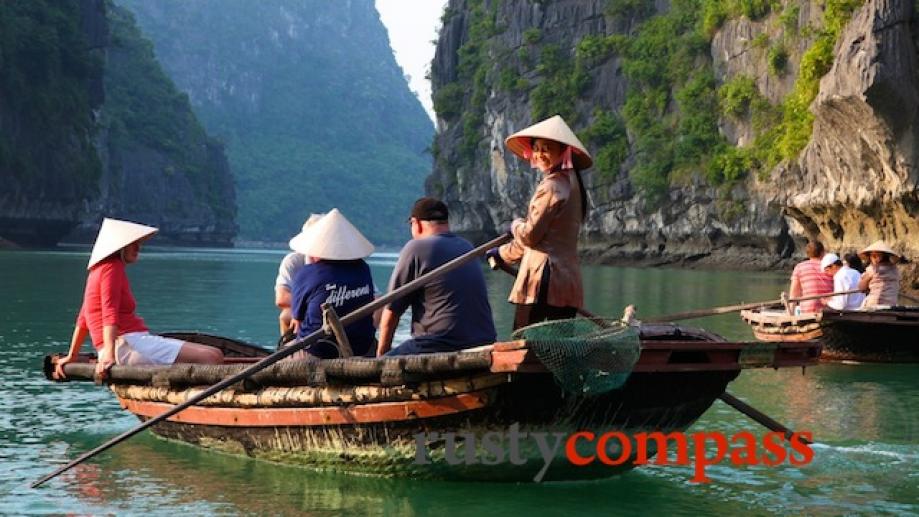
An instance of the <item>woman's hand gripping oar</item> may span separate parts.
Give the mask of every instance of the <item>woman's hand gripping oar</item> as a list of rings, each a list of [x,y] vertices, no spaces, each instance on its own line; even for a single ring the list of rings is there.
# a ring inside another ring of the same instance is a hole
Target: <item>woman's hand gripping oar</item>
[[[62,473],[146,429],[170,417],[220,391],[254,374],[326,336],[323,330],[319,330],[309,335],[291,342],[288,346],[266,357],[242,371],[212,386],[186,401],[159,415],[144,422],[86,453],[51,473],[32,483],[30,487],[35,488]],[[372,315],[374,311],[418,289],[434,279],[455,269],[474,259],[489,249],[507,242],[512,238],[510,234],[504,234],[442,265],[395,290],[348,314],[339,319],[343,327],[361,319]]]
[[[736,397],[725,391],[718,398],[736,410],[772,431],[783,433],[786,439],[790,440],[794,432],[762,412],[745,403]],[[675,314],[671,320],[665,320],[668,316],[653,319],[653,321],[673,321],[679,319],[686,319],[741,310],[772,304],[769,301],[759,304],[749,304],[738,306],[719,307],[705,311],[695,311]],[[500,269],[513,276],[517,275],[517,269],[499,260],[489,257],[489,264],[492,270]],[[599,323],[603,320],[595,314],[583,308],[578,308],[578,314]],[[630,319],[634,314],[634,308],[629,305],[623,319]],[[791,301],[801,301],[807,299],[821,298],[832,295],[821,295],[816,297],[803,297]],[[799,436],[800,441],[808,444],[812,443]],[[835,294],[849,294],[849,292]],[[722,312],[710,312],[712,311],[724,311]],[[780,303],[780,300],[773,303]],[[729,308],[733,310],[723,310]]]

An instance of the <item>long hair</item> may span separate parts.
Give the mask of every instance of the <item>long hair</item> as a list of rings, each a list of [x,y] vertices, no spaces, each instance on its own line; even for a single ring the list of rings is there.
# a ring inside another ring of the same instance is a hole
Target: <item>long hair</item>
[[[579,188],[580,192],[582,205],[581,210],[581,221],[584,222],[587,216],[589,200],[583,181],[582,176],[579,169],[575,168],[574,169],[579,184]]]

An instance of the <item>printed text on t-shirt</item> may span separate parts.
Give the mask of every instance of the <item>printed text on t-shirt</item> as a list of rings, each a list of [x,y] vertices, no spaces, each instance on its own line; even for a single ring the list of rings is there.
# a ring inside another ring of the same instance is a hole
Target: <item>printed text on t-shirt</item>
[[[334,306],[339,307],[346,301],[350,299],[368,295],[370,294],[371,285],[362,286],[354,289],[349,289],[345,286],[339,286],[336,284],[326,284],[325,287],[326,291],[331,291],[326,300],[327,303],[332,303]]]

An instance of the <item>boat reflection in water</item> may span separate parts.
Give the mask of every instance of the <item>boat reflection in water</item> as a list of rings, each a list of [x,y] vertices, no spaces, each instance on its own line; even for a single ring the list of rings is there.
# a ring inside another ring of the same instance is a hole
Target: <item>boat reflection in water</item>
[[[145,434],[112,450],[100,464],[83,464],[65,474],[67,488],[91,510],[97,507],[120,508],[126,511],[155,513],[179,507],[189,514],[252,514],[291,515],[315,514],[394,515],[457,515],[511,513],[532,507],[562,508],[571,513],[642,512],[653,499],[656,509],[675,515],[688,514],[688,510],[732,513],[749,512],[751,504],[737,500],[718,498],[716,492],[686,490],[682,480],[671,480],[667,476],[638,474],[596,482],[525,484],[445,482],[424,480],[363,477],[331,473],[316,473],[309,470],[208,451]],[[612,497],[597,498],[598,493],[616,494]]]

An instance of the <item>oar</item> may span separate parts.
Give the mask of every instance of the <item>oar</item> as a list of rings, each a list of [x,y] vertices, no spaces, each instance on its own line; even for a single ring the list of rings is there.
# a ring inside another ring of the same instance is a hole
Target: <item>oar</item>
[[[864,291],[856,289],[844,291],[786,299],[771,300],[737,305],[724,306],[677,313],[649,318],[641,320],[651,322],[668,322],[736,312],[749,309],[753,309],[769,305],[782,304],[785,302],[797,302],[863,292]]]
[[[723,402],[756,422],[773,431],[782,432],[789,441],[794,432],[777,421],[725,391],[719,397]],[[516,277],[517,269],[503,262],[499,262],[489,259],[489,263],[492,268],[499,268]],[[580,307],[577,311],[580,316],[599,322],[603,320],[598,316],[586,309]],[[812,297],[802,297],[788,301],[802,301],[808,299],[820,298],[837,294],[848,294],[854,292],[861,292],[856,290]],[[672,321],[676,319],[685,319],[697,317],[693,316],[678,318],[682,315],[699,313],[705,311],[694,311],[690,313],[679,313],[677,318],[665,320],[660,319],[656,321]],[[750,304],[733,307],[753,308],[772,303],[764,302],[759,304]],[[802,442],[810,444],[811,442],[799,437]],[[780,303],[781,300],[773,303]],[[725,308],[717,308],[713,310]]]
[[[326,336],[321,329],[309,335],[291,342],[289,345],[269,355],[242,371],[214,385],[188,400],[157,416],[148,420],[108,441],[31,484],[31,488],[36,488],[47,481],[123,441],[181,411],[287,357]],[[434,279],[463,265],[493,247],[501,245],[513,237],[509,234],[504,234],[440,266],[397,289],[350,313],[339,320],[344,327],[370,315],[375,311],[427,284]]]
[[[772,431],[783,433],[784,437],[790,441],[794,432],[777,421],[742,401],[731,394],[725,391],[718,398],[731,407]],[[808,444],[813,443],[800,436],[797,438],[802,442]]]
[[[845,291],[787,299],[771,300],[738,305],[731,305],[671,314],[649,318],[638,318],[647,322],[667,322],[735,312],[770,305],[780,304],[784,302],[795,302],[863,292],[858,289]],[[490,258],[489,263],[492,269],[498,268],[513,276],[517,275],[517,269],[503,262],[498,262]],[[596,319],[596,315],[583,308],[578,310],[578,314],[587,318]]]

